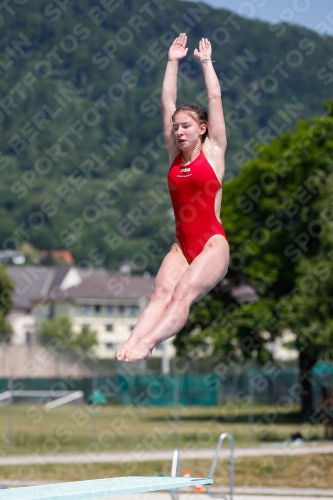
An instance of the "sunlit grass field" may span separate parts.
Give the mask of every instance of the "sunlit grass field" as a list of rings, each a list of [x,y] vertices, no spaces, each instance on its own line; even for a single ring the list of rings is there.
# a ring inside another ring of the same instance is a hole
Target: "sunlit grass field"
[[[7,405],[0,406],[0,450],[2,455],[13,454],[76,452],[138,450],[157,450],[189,447],[194,448],[214,448],[220,433],[227,431],[234,435],[236,446],[251,446],[259,443],[282,442],[297,432],[301,432],[306,441],[323,439],[323,429],[321,425],[300,425],[298,417],[298,408],[286,411],[272,407],[254,407],[254,425],[249,425],[248,406],[231,404],[214,407],[180,407],[178,411],[178,424],[174,420],[174,411],[173,407],[121,406],[95,406],[95,415],[91,405],[66,405],[46,411],[42,405],[30,404],[13,404],[11,417]]]
[[[19,454],[38,454],[41,462],[35,465],[0,466],[0,480],[31,481],[70,481],[114,476],[170,474],[171,461],[134,462],[130,451],[171,450],[175,447],[192,449],[207,448],[213,450],[221,432],[229,432],[234,435],[236,448],[271,443],[281,443],[300,431],[307,442],[323,439],[322,425],[300,425],[297,407],[285,411],[271,407],[254,407],[253,425],[249,425],[248,406],[231,404],[217,407],[179,407],[177,424],[174,418],[174,407],[120,406],[96,406],[95,410],[90,405],[66,405],[46,412],[42,405],[32,404],[14,404],[10,415],[10,408],[5,405],[0,406],[0,456]],[[286,456],[272,456],[235,459],[235,485],[253,487],[269,486],[276,487],[333,488],[333,455],[318,456],[314,455]],[[100,451],[128,451],[128,463],[95,463],[89,457],[89,453]],[[43,464],[42,454],[81,452],[88,454],[81,457],[79,463],[61,464]],[[181,475],[187,467],[193,476],[209,474],[210,460],[187,460],[184,453],[181,462]],[[214,485],[228,485],[228,461],[220,459],[214,477]]]

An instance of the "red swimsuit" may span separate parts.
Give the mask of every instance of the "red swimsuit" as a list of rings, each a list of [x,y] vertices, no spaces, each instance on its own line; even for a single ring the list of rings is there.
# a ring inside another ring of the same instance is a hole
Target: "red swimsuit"
[[[222,234],[226,239],[226,234],[221,224],[216,217],[215,208],[215,200],[217,192],[221,189],[221,185],[213,169],[201,151],[198,157],[192,162],[185,166],[181,163],[181,154],[176,157],[171,166],[168,175],[168,184],[174,212],[176,225],[176,236],[180,244],[187,261],[191,263],[197,255],[201,253],[206,242],[215,234]]]

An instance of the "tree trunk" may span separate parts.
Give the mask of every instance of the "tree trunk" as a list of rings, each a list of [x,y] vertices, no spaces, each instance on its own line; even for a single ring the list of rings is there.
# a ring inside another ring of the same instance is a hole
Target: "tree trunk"
[[[299,355],[300,379],[299,378],[301,393],[300,392],[301,400],[301,415],[302,421],[308,420],[312,414],[314,410],[313,403],[312,390],[313,386],[311,368],[316,364],[317,358],[316,353],[300,352]]]

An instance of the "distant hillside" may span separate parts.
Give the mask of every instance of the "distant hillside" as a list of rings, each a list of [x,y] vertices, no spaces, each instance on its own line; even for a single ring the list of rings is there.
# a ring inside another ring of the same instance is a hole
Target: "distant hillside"
[[[2,48],[0,60],[1,82],[0,120],[2,125],[0,165],[2,180],[0,189],[1,239],[4,248],[17,246],[25,240],[38,248],[61,248],[70,250],[78,262],[116,266],[121,259],[132,259],[138,271],[155,270],[169,247],[173,231],[169,198],[166,188],[167,161],[161,138],[160,89],[165,67],[167,49],[178,31],[188,31],[190,54],[181,66],[179,102],[194,102],[205,106],[205,98],[201,69],[191,54],[202,36],[210,38],[214,48],[213,57],[223,90],[225,112],[228,130],[227,176],[237,175],[243,159],[254,155],[254,141],[265,142],[287,128],[292,128],[298,119],[322,113],[322,103],[332,95],[333,69],[333,38],[323,38],[302,28],[284,25],[270,26],[264,23],[242,19],[224,10],[215,10],[202,3],[196,4],[174,0],[153,0],[149,2],[134,0],[82,0],[78,2],[48,2],[37,0],[23,5],[12,4],[1,11]]]

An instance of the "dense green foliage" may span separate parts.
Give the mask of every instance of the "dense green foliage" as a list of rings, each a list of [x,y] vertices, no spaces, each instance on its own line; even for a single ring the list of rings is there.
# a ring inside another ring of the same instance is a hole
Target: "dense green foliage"
[[[216,69],[223,87],[224,105],[228,129],[227,177],[239,172],[243,158],[253,156],[252,139],[264,142],[286,128],[293,128],[297,119],[320,113],[321,103],[330,96],[330,70],[333,41],[301,28],[287,25],[274,26],[233,16],[225,10],[215,10],[207,6],[174,0],[144,4],[139,0],[106,1],[98,3],[92,0],[54,4],[37,0],[32,4],[14,5],[14,15],[3,9],[1,72],[1,94],[3,98],[0,117],[3,129],[0,140],[2,182],[0,190],[0,211],[2,218],[0,237],[4,247],[14,247],[26,240],[36,248],[66,248],[72,252],[77,262],[116,267],[121,259],[131,259],[138,272],[148,269],[155,273],[172,240],[173,222],[168,212],[170,202],[166,187],[167,158],[161,140],[160,89],[165,67],[167,47],[178,31],[187,30],[189,38],[189,55],[183,63],[179,83],[179,102],[189,101],[205,105],[201,69],[191,55],[199,38],[205,36],[211,39]]]
[[[69,317],[65,315],[60,315],[53,318],[44,320],[41,325],[39,333],[39,336],[41,343],[46,345],[50,344],[54,347],[62,349],[71,349],[76,351],[81,354],[85,353],[91,348],[98,343],[97,338],[97,333],[90,329],[89,325],[83,325],[79,333],[73,331],[72,323]]]
[[[13,306],[14,283],[9,277],[4,266],[5,265],[0,264],[0,342],[12,334],[10,325],[6,321],[6,317],[10,312]]]

